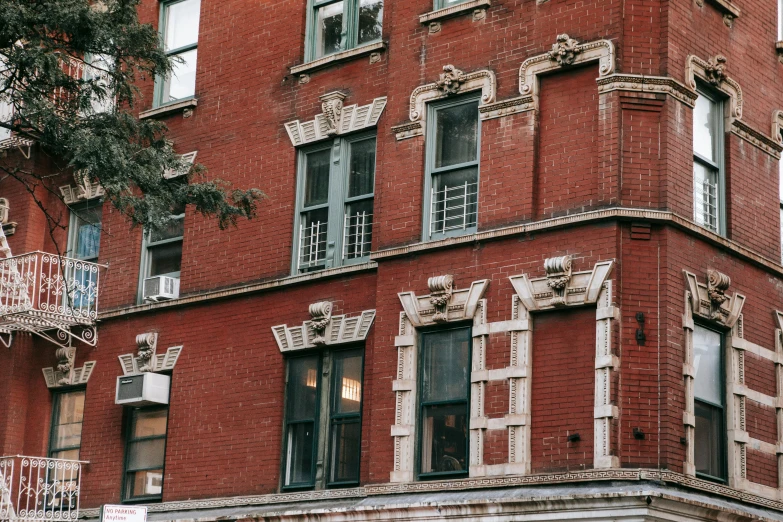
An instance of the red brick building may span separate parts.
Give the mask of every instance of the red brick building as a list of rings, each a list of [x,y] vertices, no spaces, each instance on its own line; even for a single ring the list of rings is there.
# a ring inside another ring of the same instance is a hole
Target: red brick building
[[[260,187],[267,195],[256,218],[228,231],[186,209],[167,231],[145,234],[100,201],[101,188],[80,186],[63,174],[62,195],[73,212],[69,232],[55,237],[67,253],[64,294],[51,287],[53,260],[34,251],[57,252],[41,212],[12,179],[0,180],[10,254],[0,269],[0,336],[11,348],[0,348],[0,448],[7,457],[1,461],[0,519],[16,520],[97,519],[101,504],[143,504],[152,520],[536,520],[553,519],[780,520],[783,516],[783,277],[781,250],[780,154],[783,149],[783,67],[776,0],[284,0],[278,1],[148,0],[141,17],[159,27],[168,51],[183,58],[175,78],[149,81],[141,117],[165,119],[180,153],[191,153],[215,175],[241,188]],[[33,144],[0,135],[8,154],[29,154],[31,169],[54,169]],[[42,478],[37,493],[19,493],[35,472]],[[66,212],[58,197],[40,195]]]

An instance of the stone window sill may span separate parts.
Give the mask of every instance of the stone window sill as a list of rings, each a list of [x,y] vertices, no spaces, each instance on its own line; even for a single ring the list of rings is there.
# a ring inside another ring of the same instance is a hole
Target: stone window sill
[[[371,43],[329,55],[303,64],[291,67],[290,71],[292,75],[305,75],[317,70],[339,63],[351,60],[355,58],[365,56],[373,53],[385,51],[386,47],[386,43],[382,41]]]
[[[740,9],[730,0],[708,0],[708,2],[716,6],[719,10],[723,12],[724,16],[729,16],[732,18],[738,18],[741,13]]]
[[[158,107],[139,113],[139,119],[155,118],[168,116],[177,112],[191,110],[197,106],[198,101],[195,97],[178,101]]]
[[[470,0],[470,1],[449,7],[430,12],[420,15],[420,23],[427,24],[448,18],[465,14],[472,12],[477,9],[485,9],[491,6],[491,0]]]

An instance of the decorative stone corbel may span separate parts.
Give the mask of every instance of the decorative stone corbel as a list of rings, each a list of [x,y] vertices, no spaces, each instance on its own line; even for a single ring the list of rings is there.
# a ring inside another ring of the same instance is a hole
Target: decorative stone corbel
[[[314,303],[309,306],[309,311],[311,318],[310,325],[309,325],[314,335],[312,339],[312,343],[317,346],[326,345],[326,340],[324,335],[326,328],[331,321],[332,303],[325,301],[323,302]]]
[[[543,310],[568,306],[578,306],[596,303],[615,261],[607,261],[596,263],[591,271],[571,273],[571,256],[548,258],[545,262],[545,277],[530,279],[526,274],[510,277],[511,282],[526,309],[530,311]]]
[[[565,295],[565,290],[571,278],[571,271],[572,261],[571,256],[561,256],[559,257],[549,258],[545,260],[544,266],[547,279],[547,286],[553,290],[554,296],[551,302],[554,307],[566,306]]]
[[[577,41],[574,39],[570,38],[568,34],[560,34],[557,37],[552,49],[549,53],[550,60],[556,61],[561,67],[574,64],[575,61],[578,54],[582,52]]]
[[[56,367],[50,367],[42,369],[47,388],[52,389],[64,386],[69,386],[83,384],[87,383],[97,362],[95,361],[88,361],[80,368],[75,367],[76,348],[70,346],[66,347],[60,347],[56,350],[55,355],[58,361]]]
[[[743,99],[742,90],[738,82],[727,76],[727,61],[724,55],[717,55],[706,61],[694,55],[690,55],[686,61],[686,68],[685,75],[686,85],[691,89],[697,91],[697,78],[710,84],[724,93],[730,98],[730,115],[732,120],[742,118],[743,104]]]
[[[709,59],[704,69],[705,75],[708,82],[712,85],[717,87],[726,79],[726,68],[727,58],[722,55],[717,55]]]
[[[332,302],[324,301],[311,304],[308,309],[311,319],[298,326],[289,327],[285,324],[273,326],[272,330],[279,348],[282,353],[322,346],[331,346],[364,341],[375,318],[375,310],[363,310],[360,315],[351,317],[344,315],[332,316]]]
[[[706,284],[699,282],[694,274],[683,270],[688,290],[688,301],[692,314],[729,328],[733,328],[741,314],[745,300],[745,296],[737,293],[729,296],[726,292],[731,282],[728,276],[715,270],[709,270]]]
[[[771,136],[779,145],[783,146],[783,110],[776,110],[773,112]]]
[[[8,224],[10,208],[7,198],[0,198],[0,223],[3,225]]]
[[[362,106],[354,105],[344,106],[343,101],[347,95],[339,91],[334,91],[320,96],[323,112],[315,116],[314,120],[304,121],[296,120],[286,123],[285,127],[293,146],[299,146],[368,128],[376,126],[388,101],[386,97],[375,98],[370,104]]]
[[[338,132],[338,126],[342,115],[343,101],[346,97],[346,94],[340,91],[335,91],[324,94],[318,98],[322,101],[322,108],[326,123],[327,123],[326,136],[335,136]]]
[[[438,90],[445,96],[451,95],[459,93],[460,89],[466,78],[465,73],[461,70],[450,64],[443,66],[443,73],[439,74],[439,78],[436,83]]]
[[[448,322],[448,305],[452,295],[453,278],[450,274],[428,278],[428,287],[430,291],[430,301],[436,312],[433,317],[433,321],[437,323]]]
[[[101,197],[105,194],[104,188],[91,180],[89,175],[85,172],[74,172],[74,185],[67,185],[59,187],[64,203],[69,205]]]
[[[707,294],[711,302],[711,316],[716,319],[719,314],[718,311],[725,301],[729,299],[725,294],[725,292],[730,285],[731,281],[728,276],[715,270],[708,270],[708,277]]]
[[[125,354],[118,357],[125,376],[126,375],[148,372],[156,372],[168,370],[173,370],[180,355],[183,347],[179,346],[171,347],[167,349],[165,354],[157,354],[157,349],[158,333],[154,332],[150,332],[137,335],[135,340],[137,348],[137,354]]]

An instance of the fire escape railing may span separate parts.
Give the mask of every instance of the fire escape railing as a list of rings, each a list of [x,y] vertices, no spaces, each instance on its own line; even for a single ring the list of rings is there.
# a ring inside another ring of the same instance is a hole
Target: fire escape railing
[[[88,463],[81,461],[23,456],[0,456],[0,522],[49,522],[72,521],[78,519],[79,509],[80,483],[82,467]]]

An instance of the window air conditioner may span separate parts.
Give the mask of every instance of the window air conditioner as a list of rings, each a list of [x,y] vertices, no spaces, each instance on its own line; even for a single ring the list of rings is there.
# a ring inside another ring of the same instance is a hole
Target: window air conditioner
[[[139,374],[120,376],[117,380],[115,400],[115,404],[127,406],[144,406],[165,404],[169,403],[170,376],[161,374],[148,372]]]
[[[155,276],[144,279],[143,296],[145,301],[149,301],[156,302],[166,300],[175,299],[179,297],[179,289],[180,279],[168,276]]]

